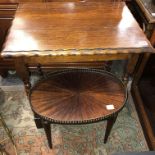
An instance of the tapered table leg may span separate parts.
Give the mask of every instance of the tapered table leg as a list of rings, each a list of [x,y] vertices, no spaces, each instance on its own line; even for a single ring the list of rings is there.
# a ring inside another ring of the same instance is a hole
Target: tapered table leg
[[[52,149],[52,140],[51,127],[49,122],[47,121],[42,121],[43,127],[45,131],[48,142],[49,147]]]
[[[107,141],[113,126],[116,120],[117,116],[117,114],[115,114],[115,115],[110,117],[109,119],[108,117],[106,131],[105,132],[104,143],[108,142]]]

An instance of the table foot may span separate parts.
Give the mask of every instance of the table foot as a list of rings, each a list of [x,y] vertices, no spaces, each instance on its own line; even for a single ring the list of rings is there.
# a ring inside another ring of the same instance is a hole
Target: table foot
[[[51,127],[49,122],[47,121],[42,121],[43,126],[45,131],[48,142],[49,147],[52,149],[52,140]]]
[[[110,134],[112,128],[117,118],[117,115],[115,115],[113,116],[109,118],[108,117],[106,131],[105,132],[104,143],[106,143]]]

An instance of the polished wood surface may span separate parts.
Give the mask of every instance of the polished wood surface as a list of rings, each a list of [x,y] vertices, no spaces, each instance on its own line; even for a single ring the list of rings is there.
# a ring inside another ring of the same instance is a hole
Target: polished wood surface
[[[105,144],[107,141],[118,114],[123,107],[126,102],[127,98],[127,94],[126,89],[120,80],[113,75],[103,70],[89,69],[79,69],[75,68],[77,69],[62,70],[48,75],[35,84],[31,89],[29,97],[32,109],[36,118],[35,121],[37,128],[44,128],[47,137],[48,143],[50,148],[52,148],[52,141],[51,128],[50,123],[65,124],[80,124],[91,123],[103,120],[107,120],[107,125],[105,133],[104,142]]]
[[[102,2],[63,2],[41,3],[35,3],[35,5],[27,3],[19,4],[10,32],[6,40],[2,54],[3,57],[34,56],[45,56],[53,55],[51,56],[68,55],[98,55],[103,54],[130,53],[134,53],[147,52],[151,50],[150,45],[137,23],[128,9],[124,2],[116,2],[105,0]]]
[[[17,3],[15,4],[22,3],[29,2],[27,3],[32,2],[45,2],[47,0],[0,0],[0,4],[13,4]]]
[[[124,87],[121,82],[110,74],[103,71],[91,70],[83,69],[75,69],[73,70],[61,71],[48,77],[47,79],[36,84],[32,90],[30,97],[31,104],[33,111],[44,118],[47,118],[53,122],[60,123],[84,123],[96,121],[104,119],[117,112],[122,109],[125,103],[126,99],[126,92]],[[113,105],[115,109],[108,109],[107,105]]]

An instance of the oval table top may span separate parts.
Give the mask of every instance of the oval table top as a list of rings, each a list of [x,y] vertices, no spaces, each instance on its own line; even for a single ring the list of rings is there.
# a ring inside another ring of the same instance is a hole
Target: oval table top
[[[30,92],[30,100],[33,111],[45,119],[47,119],[54,123],[74,124],[77,123],[90,123],[102,120],[120,111],[123,107],[126,101],[127,96],[125,88],[121,81],[111,74],[107,72],[102,70],[88,69],[72,69],[68,70],[59,71],[50,75],[45,79],[41,80],[34,86]]]

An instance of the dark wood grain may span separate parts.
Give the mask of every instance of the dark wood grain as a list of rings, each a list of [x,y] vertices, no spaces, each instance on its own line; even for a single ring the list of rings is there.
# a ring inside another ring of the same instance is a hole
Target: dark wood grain
[[[33,111],[43,117],[53,120],[53,122],[64,123],[71,123],[78,122],[80,123],[90,121],[96,121],[105,118],[110,115],[119,111],[123,106],[126,99],[125,89],[124,88],[120,81],[116,79],[112,76],[103,72],[90,72],[86,70],[72,70],[60,73],[59,73],[52,76],[48,79],[37,84],[32,91],[30,99]],[[113,105],[115,109],[111,110],[107,110],[107,105]]]

